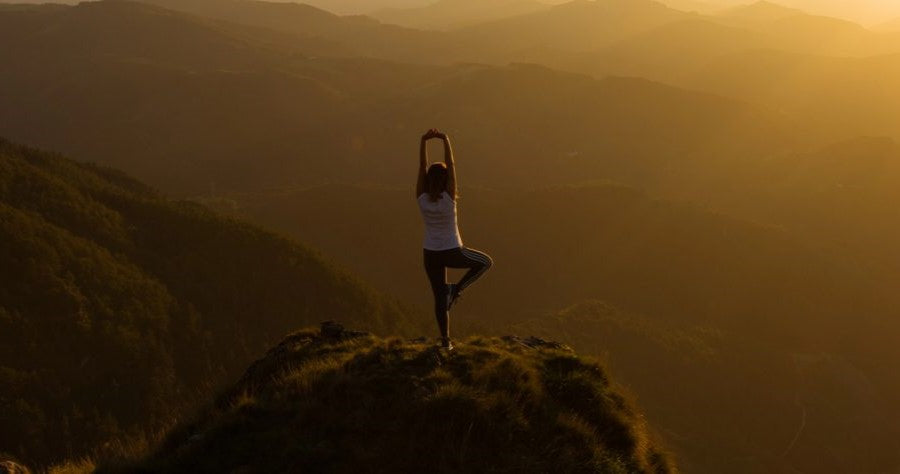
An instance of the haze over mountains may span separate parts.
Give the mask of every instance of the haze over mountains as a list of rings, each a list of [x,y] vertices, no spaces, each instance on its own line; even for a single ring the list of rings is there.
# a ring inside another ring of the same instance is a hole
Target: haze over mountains
[[[881,23],[875,27],[877,30],[886,31],[900,31],[900,17],[895,19],[884,23]]]
[[[412,8],[389,8],[372,12],[373,17],[387,23],[424,29],[435,29],[444,30],[467,26],[471,24],[550,9],[549,5],[533,0],[441,0],[425,6]]]
[[[148,399],[128,391],[134,406],[172,407],[196,381],[224,380],[288,331],[333,317],[386,334],[422,332],[431,295],[421,271],[420,225],[411,194],[417,137],[431,125],[451,134],[458,159],[463,240],[489,252],[497,263],[489,277],[454,309],[454,330],[461,334],[533,334],[571,344],[581,353],[603,356],[671,446],[686,472],[895,472],[900,466],[900,377],[896,374],[900,268],[900,112],[900,34],[827,16],[798,3],[702,4],[693,1],[599,0],[545,5],[527,1],[343,2],[304,4],[225,0],[97,1],[73,6],[3,6],[0,12],[0,136],[124,170],[178,198],[190,198],[228,215],[216,218],[196,205],[173,202],[114,172],[4,143],[4,205],[10,208],[8,283],[28,274],[15,296],[37,286],[80,328],[52,336],[79,346],[100,341],[156,377],[176,381],[170,391],[141,378]],[[7,403],[19,429],[38,433],[19,455],[33,457],[47,446],[66,455],[52,415],[62,400],[41,391],[41,377],[59,380],[60,393],[91,392],[84,380],[65,378],[74,358],[51,352],[34,367],[7,363],[35,333],[27,320],[43,313],[24,298],[2,314],[10,330],[3,365],[19,399],[46,422],[35,429]],[[147,426],[124,408],[97,408],[86,395],[69,414],[70,433],[85,429],[80,454],[118,429],[132,434]],[[405,309],[323,262],[335,261],[413,307]],[[248,219],[322,250],[323,258],[282,238],[231,220]],[[270,400],[211,418],[232,422],[255,408],[282,410]],[[180,368],[196,343],[204,366]],[[321,300],[306,286],[309,279],[328,281]],[[166,230],[171,236],[147,241],[140,229]],[[134,353],[134,337],[153,341],[146,353]],[[89,381],[111,382],[88,362]],[[271,289],[264,268],[285,272]],[[229,260],[202,250],[218,241]],[[100,281],[132,282],[107,288]],[[279,391],[261,387],[265,399]],[[116,327],[120,314],[134,316]]]
[[[896,16],[900,11],[900,6],[891,1],[877,0],[863,0],[859,1],[851,0],[784,0],[784,4],[819,14],[843,17],[868,24],[878,23],[886,17]]]
[[[869,25],[882,23],[885,17],[895,17],[900,15],[900,7],[889,0],[782,0],[777,3],[817,14],[844,18]],[[384,9],[417,9],[440,3],[440,0],[310,0],[305,3],[341,14],[369,14]],[[751,3],[753,0],[662,0],[659,2],[684,11],[693,11],[701,13],[710,13],[720,11],[730,7]],[[566,3],[566,0],[541,0],[542,4],[553,5]],[[461,4],[469,0],[460,0]],[[493,0],[486,0],[487,4]]]
[[[776,3],[815,14],[842,18],[874,27],[885,23],[885,18],[894,18],[900,15],[900,6],[885,0],[782,0]],[[392,11],[402,15],[418,16],[423,10],[439,11],[451,5],[459,5],[462,11],[472,0],[310,0],[303,2],[294,2],[287,0],[277,0],[272,3],[302,3],[343,15],[373,15],[377,17],[381,12]],[[720,12],[729,8],[749,4],[753,0],[659,0],[664,4],[679,10],[706,14]],[[523,13],[521,5],[538,3],[550,6],[566,3],[571,0],[541,0],[534,2],[515,0],[485,0],[481,3],[488,6],[487,11],[494,7],[490,4],[517,5],[510,9],[509,14]],[[0,3],[29,4],[48,3],[44,0],[4,0]],[[70,4],[77,4],[79,0],[61,0],[51,3]],[[445,5],[433,10],[429,8],[440,4]],[[458,15],[458,12],[448,12],[449,15]],[[483,17],[489,19],[491,15]]]

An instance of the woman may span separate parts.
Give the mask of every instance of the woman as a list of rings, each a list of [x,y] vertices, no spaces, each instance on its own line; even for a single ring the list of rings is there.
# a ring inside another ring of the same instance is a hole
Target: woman
[[[422,136],[420,146],[420,161],[416,192],[418,202],[425,225],[424,252],[424,266],[433,291],[435,312],[442,340],[442,347],[449,350],[453,349],[449,334],[449,311],[462,292],[484,274],[492,265],[492,259],[482,252],[464,247],[457,225],[457,187],[453,154],[449,138],[434,128]],[[444,162],[428,165],[426,142],[431,139],[439,139],[443,141],[444,149]],[[446,280],[446,268],[465,268],[469,270],[458,283],[448,284]]]

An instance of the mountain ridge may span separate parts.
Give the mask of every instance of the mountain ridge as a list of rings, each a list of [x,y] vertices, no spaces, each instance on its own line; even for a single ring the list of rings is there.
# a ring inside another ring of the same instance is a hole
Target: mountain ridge
[[[494,0],[490,1],[480,0],[440,0],[423,7],[400,9],[396,8],[374,11],[371,16],[383,22],[424,29],[449,30],[483,22],[531,13],[552,7],[536,0]]]
[[[783,6],[783,5],[765,0],[760,0],[753,3],[733,7],[720,12],[719,16],[729,17],[733,18],[737,17],[745,20],[766,21],[778,20],[794,16],[803,15],[807,14],[804,10],[797,9]]]

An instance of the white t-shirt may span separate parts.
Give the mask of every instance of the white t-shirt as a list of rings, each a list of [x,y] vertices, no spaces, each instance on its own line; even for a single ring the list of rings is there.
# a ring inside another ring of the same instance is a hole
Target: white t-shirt
[[[418,198],[418,202],[425,226],[425,236],[423,245],[424,249],[436,251],[447,250],[462,247],[462,241],[458,228],[456,203],[445,190],[436,202],[431,201],[429,194],[423,193]]]

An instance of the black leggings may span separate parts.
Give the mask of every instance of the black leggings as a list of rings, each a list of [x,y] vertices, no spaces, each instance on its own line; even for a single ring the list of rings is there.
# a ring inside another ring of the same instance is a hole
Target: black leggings
[[[449,316],[447,304],[447,294],[448,288],[446,280],[446,268],[465,268],[470,269],[456,285],[456,293],[459,294],[483,275],[493,264],[492,258],[483,252],[463,247],[440,251],[424,250],[424,264],[433,292],[435,301],[434,305],[436,317],[442,338],[449,338]]]

